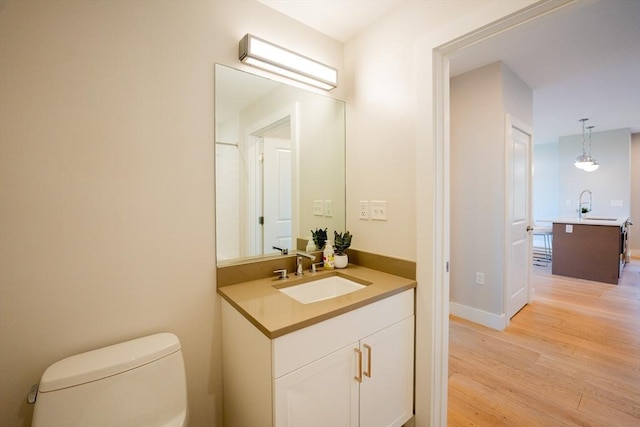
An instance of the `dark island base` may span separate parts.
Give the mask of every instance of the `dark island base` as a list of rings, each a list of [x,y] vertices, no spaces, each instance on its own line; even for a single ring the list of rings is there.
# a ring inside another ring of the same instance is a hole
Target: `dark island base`
[[[622,236],[620,227],[611,226],[553,223],[553,242],[552,273],[554,274],[612,284],[618,284],[621,267],[625,264],[621,262],[621,242]],[[573,232],[569,233],[565,230],[567,225],[573,226]]]

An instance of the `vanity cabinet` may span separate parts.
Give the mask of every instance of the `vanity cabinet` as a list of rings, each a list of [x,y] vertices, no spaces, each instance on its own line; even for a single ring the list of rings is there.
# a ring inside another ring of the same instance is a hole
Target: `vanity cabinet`
[[[353,346],[347,346],[306,366],[275,380],[275,426],[312,426],[316,425],[337,426],[357,426],[359,415],[359,389],[358,384],[353,377],[354,368]]]
[[[274,339],[269,339],[224,300],[223,303],[223,372],[225,419],[225,426],[274,426],[278,427],[317,426],[354,427],[401,426],[413,416],[414,308],[413,290],[409,290]]]
[[[400,426],[412,416],[413,402],[413,342],[414,320],[411,316],[378,332],[275,380],[275,425],[280,427],[313,426]]]

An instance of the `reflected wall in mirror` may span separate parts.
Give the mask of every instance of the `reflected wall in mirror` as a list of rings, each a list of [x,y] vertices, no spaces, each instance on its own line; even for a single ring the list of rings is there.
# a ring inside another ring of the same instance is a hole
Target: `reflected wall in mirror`
[[[276,248],[295,250],[297,238],[310,239],[312,229],[327,228],[330,238],[334,230],[341,231],[345,229],[345,104],[341,101],[225,66],[215,64],[216,180],[216,225],[217,261],[219,265],[248,259],[281,254]]]

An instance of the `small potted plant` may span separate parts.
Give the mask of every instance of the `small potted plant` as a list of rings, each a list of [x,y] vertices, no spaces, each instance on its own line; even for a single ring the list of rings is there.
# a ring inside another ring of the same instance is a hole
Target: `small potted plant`
[[[312,235],[312,239],[315,245],[317,251],[318,250],[323,250],[326,242],[327,240],[327,228],[323,229],[325,230],[321,229],[311,230]]]
[[[335,251],[335,268],[345,268],[348,263],[348,257],[345,251],[350,247],[353,236],[347,231],[343,233],[339,233],[336,231],[334,231],[334,241],[333,243]]]

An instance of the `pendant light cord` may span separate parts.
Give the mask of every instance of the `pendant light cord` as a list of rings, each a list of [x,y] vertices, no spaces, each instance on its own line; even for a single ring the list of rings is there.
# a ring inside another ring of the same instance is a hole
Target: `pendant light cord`
[[[586,156],[585,143],[585,122],[589,120],[588,118],[584,118],[579,120],[581,123],[582,121],[582,152],[583,156]]]

